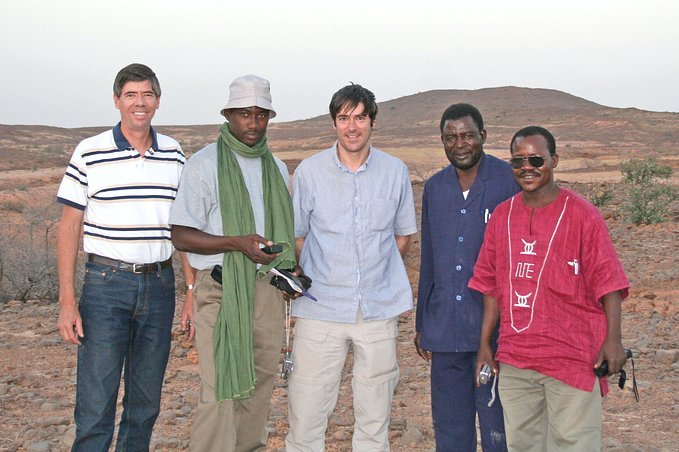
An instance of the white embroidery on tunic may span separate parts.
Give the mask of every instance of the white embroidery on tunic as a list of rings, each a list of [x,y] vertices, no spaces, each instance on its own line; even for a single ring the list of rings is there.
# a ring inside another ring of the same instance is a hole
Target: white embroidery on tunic
[[[511,218],[515,197],[511,197],[509,212],[507,218],[507,230],[509,257],[509,303],[510,309],[511,327],[517,332],[521,332],[529,328],[532,322],[534,313],[535,303],[538,298],[542,274],[549,257],[553,241],[562,219],[565,213],[570,196],[566,196],[563,207],[549,241],[535,285],[535,291],[525,295],[521,295],[513,290],[512,268],[513,270],[512,247]],[[519,263],[516,270],[516,276],[528,279],[533,279],[528,275],[533,273],[533,264],[525,263]],[[530,307],[530,316],[526,325],[516,325],[514,317],[514,308],[521,308],[519,312],[526,312],[525,309]],[[534,251],[534,247],[537,241],[527,242],[522,238],[524,249],[519,255],[537,255]],[[513,299],[515,295],[517,299],[515,304]]]
[[[527,242],[523,239],[521,239],[524,245],[524,250],[519,254],[526,255],[536,255],[536,254],[533,250],[535,245],[537,242],[537,240],[532,242]]]
[[[514,292],[517,297],[517,303],[513,306],[525,308],[531,308],[528,304],[528,299],[532,294],[532,292],[526,295],[521,295],[517,292]]]
[[[515,274],[516,277],[529,279],[533,278],[534,268],[535,264],[531,263],[522,262],[518,262]]]

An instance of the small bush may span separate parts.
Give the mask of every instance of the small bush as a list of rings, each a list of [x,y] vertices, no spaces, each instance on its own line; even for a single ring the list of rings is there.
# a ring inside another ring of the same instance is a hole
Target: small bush
[[[613,189],[610,183],[602,182],[593,186],[588,194],[588,197],[590,200],[596,207],[601,208],[605,206],[611,202],[613,198]]]
[[[660,166],[655,158],[649,158],[642,160],[632,160],[622,163],[621,170],[626,188],[627,200],[622,204],[623,215],[636,225],[658,223],[663,221],[669,205],[677,196],[677,191],[675,187],[660,180],[669,178],[672,172],[671,166]]]
[[[24,213],[26,207],[24,203],[16,201],[10,201],[12,200],[8,201],[4,201],[0,206],[1,209],[7,211],[19,213]]]

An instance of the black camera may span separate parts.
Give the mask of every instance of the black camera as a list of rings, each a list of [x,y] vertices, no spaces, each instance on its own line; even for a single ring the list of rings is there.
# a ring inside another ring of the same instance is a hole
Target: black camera
[[[639,393],[636,379],[634,362],[632,350],[626,349],[625,351],[627,359],[629,359],[631,363],[632,369],[632,391],[635,398],[638,403],[639,401]],[[599,368],[593,370],[597,377],[604,377],[608,375],[609,369],[608,364],[606,360],[604,360]],[[621,368],[619,374],[618,386],[621,390],[624,389],[627,378],[627,375],[624,369]]]
[[[599,368],[594,369],[594,373],[599,377],[603,377],[609,374],[608,362],[605,359],[600,366]],[[629,349],[625,349],[626,357],[627,359],[631,359],[633,356],[632,351]]]
[[[212,270],[211,275],[212,279],[217,282],[221,285],[222,283],[222,266],[220,265],[215,265]]]
[[[311,287],[312,279],[306,275],[296,276],[292,274],[292,269],[288,270],[277,269],[283,276],[273,275],[270,284],[282,291],[292,296],[300,293],[293,285],[297,285],[297,287],[305,291],[306,291]]]

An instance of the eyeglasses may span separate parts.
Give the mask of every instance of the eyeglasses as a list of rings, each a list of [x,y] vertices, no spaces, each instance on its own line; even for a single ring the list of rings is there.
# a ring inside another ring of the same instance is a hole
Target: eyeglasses
[[[513,169],[519,169],[524,166],[526,159],[532,167],[538,168],[543,166],[545,162],[545,158],[538,156],[532,156],[528,157],[515,157],[509,160],[510,163]]]

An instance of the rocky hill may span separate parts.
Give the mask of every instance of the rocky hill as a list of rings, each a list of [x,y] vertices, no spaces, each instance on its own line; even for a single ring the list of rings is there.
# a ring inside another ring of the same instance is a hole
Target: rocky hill
[[[679,147],[679,113],[650,112],[631,108],[622,109],[608,107],[556,90],[508,87],[473,90],[434,90],[380,102],[376,128],[373,137],[374,144],[385,149],[408,149],[439,148],[439,121],[442,113],[451,103],[466,102],[476,106],[482,111],[488,132],[487,149],[505,150],[514,132],[525,125],[536,124],[547,127],[555,134],[560,153],[567,152],[577,157],[594,158],[608,154],[626,155],[632,153],[665,157],[675,156]],[[110,126],[67,129],[44,126],[22,125],[0,125],[0,171],[14,169],[33,169],[64,165],[76,144],[84,138]],[[280,152],[321,150],[329,146],[335,138],[329,114],[310,119],[280,123],[274,122],[269,125],[269,142],[273,150]],[[179,140],[185,150],[190,154],[216,138],[219,125],[157,126],[158,130]]]

